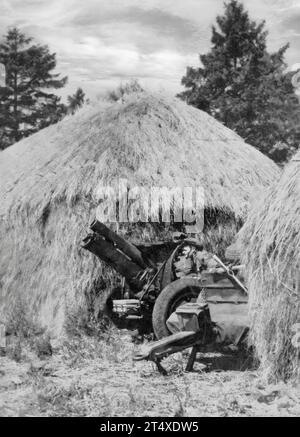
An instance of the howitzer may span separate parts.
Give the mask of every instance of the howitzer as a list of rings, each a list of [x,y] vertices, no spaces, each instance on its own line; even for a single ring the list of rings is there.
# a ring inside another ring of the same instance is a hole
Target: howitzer
[[[171,264],[171,262],[158,260],[158,252],[168,256],[183,242],[179,241],[173,241],[149,243],[139,243],[133,244],[114,232],[105,225],[96,220],[89,226],[93,232],[83,239],[82,247],[95,255],[101,260],[111,267],[125,279],[123,283],[122,289],[118,288],[112,290],[106,301],[105,310],[116,324],[120,327],[128,327],[128,321],[131,321],[130,326],[138,328],[144,333],[152,329],[151,314],[157,296],[162,288],[162,284],[168,284],[173,280],[174,274]],[[131,323],[134,319],[138,322],[135,324]]]
[[[221,350],[225,347],[231,351],[237,351],[243,342],[248,331],[248,327],[247,323],[240,325],[238,320],[233,319],[222,323],[218,317],[213,318],[210,310],[210,306],[209,302],[203,302],[200,294],[199,302],[187,304],[184,304],[176,309],[176,310],[166,322],[173,334],[157,341],[142,346],[133,359],[136,361],[145,360],[154,362],[156,364],[158,371],[164,375],[168,375],[166,369],[162,366],[161,361],[168,356],[192,347],[186,366],[186,371],[192,371],[198,352],[204,353],[208,350]]]
[[[211,320],[222,325],[238,323],[241,327],[245,324],[247,301],[246,289],[237,275],[242,266],[228,266],[217,257],[210,256],[219,267],[210,269],[201,264],[200,268],[194,261],[198,254],[202,257],[203,245],[197,240],[181,236],[179,240],[150,243],[135,243],[129,242],[102,223],[95,221],[91,225],[92,232],[83,241],[82,247],[88,250],[111,267],[124,278],[120,285],[110,290],[105,302],[104,309],[118,327],[123,328],[138,329],[141,334],[154,332],[156,338],[161,339],[173,334],[172,327],[168,322],[177,309],[183,305],[195,302],[201,292],[208,304]],[[179,269],[184,264],[184,269]]]

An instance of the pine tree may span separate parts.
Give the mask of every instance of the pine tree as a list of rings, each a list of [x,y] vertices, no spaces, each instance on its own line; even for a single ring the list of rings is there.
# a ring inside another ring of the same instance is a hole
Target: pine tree
[[[85,100],[85,94],[81,88],[78,88],[74,95],[68,97],[67,99],[69,104],[68,109],[68,111],[72,114],[73,114],[84,104]]]
[[[268,53],[267,48],[267,37],[268,33],[265,29],[265,22],[257,23],[251,20],[242,3],[232,0],[225,4],[225,15],[216,17],[217,26],[213,26],[211,39],[212,47],[209,53],[200,55],[201,67],[197,68],[188,67],[186,74],[181,80],[186,89],[179,96],[190,104],[209,113],[242,136],[245,140],[278,162],[284,162],[298,147],[300,136],[300,108],[291,79],[291,73],[287,73],[284,58],[288,45],[284,46],[274,53]]]
[[[65,112],[65,107],[60,101],[60,97],[52,93],[51,90],[61,88],[68,82],[66,77],[59,79],[60,74],[52,73],[56,66],[56,55],[49,52],[48,46],[34,44],[31,38],[27,37],[15,27],[7,32],[0,46],[0,62],[5,66],[6,74],[6,80],[5,87],[0,87],[0,148],[4,148],[13,143],[48,125],[58,121]]]

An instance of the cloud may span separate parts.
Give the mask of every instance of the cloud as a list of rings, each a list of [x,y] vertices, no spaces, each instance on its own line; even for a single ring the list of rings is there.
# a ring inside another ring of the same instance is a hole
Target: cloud
[[[205,30],[194,21],[157,8],[146,10],[137,6],[132,6],[115,11],[115,10],[102,11],[90,9],[85,11],[79,10],[73,17],[71,23],[64,23],[73,27],[86,34],[97,36],[107,43],[124,44],[135,46],[139,52],[146,53],[152,53],[162,48],[175,49],[184,53],[188,51],[192,52],[196,50],[197,41],[205,35]]]
[[[115,12],[111,11],[102,13],[102,11],[96,12],[92,10],[88,10],[84,14],[80,14],[75,17],[72,22],[76,26],[84,26],[97,25],[110,22],[123,22],[140,25],[151,29],[157,31],[161,34],[173,34],[178,32],[183,38],[189,38],[191,34],[191,30],[196,30],[196,25],[190,20],[156,8],[147,10],[136,6],[134,6]]]
[[[0,0],[0,27],[4,29],[9,26],[17,25],[27,33],[35,38],[38,42],[49,45],[51,51],[57,52],[57,71],[69,76],[69,84],[63,93],[73,92],[77,86],[81,86],[92,94],[133,77],[137,78],[151,86],[162,86],[172,92],[180,91],[180,81],[187,65],[199,65],[198,54],[207,52],[210,48],[211,28],[217,14],[223,14],[223,0],[139,0],[63,0]],[[287,58],[290,64],[299,62],[300,39],[299,18],[299,0],[243,0],[253,19],[260,21],[266,17],[266,27],[271,31],[268,39],[270,50],[276,50],[288,41],[291,41],[291,48],[288,52]]]
[[[282,20],[281,25],[282,28],[289,31],[294,31],[298,33],[300,33],[300,8],[296,8],[298,9],[291,14],[290,14],[285,18]]]

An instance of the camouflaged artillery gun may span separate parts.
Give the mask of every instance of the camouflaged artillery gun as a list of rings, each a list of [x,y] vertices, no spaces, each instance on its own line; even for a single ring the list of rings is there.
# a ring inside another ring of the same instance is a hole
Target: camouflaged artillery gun
[[[200,292],[196,301],[180,305],[171,315],[166,322],[166,324],[172,334],[159,340],[143,345],[134,357],[135,361],[145,360],[152,361],[156,364],[160,373],[165,375],[168,373],[161,364],[162,360],[172,354],[191,348],[186,368],[186,371],[192,371],[196,359],[197,353],[228,351],[234,353],[240,350],[242,345],[245,353],[246,340],[248,331],[248,294],[246,288],[233,271],[221,261],[215,254],[213,257],[222,270],[236,287],[241,293],[239,297],[229,293],[226,298],[226,289],[224,295],[225,299],[220,299],[208,291],[214,289],[213,284],[209,284]]]
[[[92,232],[83,241],[83,248],[88,250],[117,271],[124,279],[121,287],[112,290],[106,302],[106,309],[111,318],[118,327],[138,329],[141,334],[153,331],[158,342],[153,343],[136,357],[136,359],[149,359],[155,361],[160,369],[160,360],[171,353],[194,345],[218,343],[233,343],[237,345],[243,340],[248,327],[247,312],[248,295],[245,287],[238,276],[243,267],[236,264],[233,259],[224,263],[217,257],[203,250],[203,245],[195,239],[182,236],[175,241],[139,244],[130,243],[100,222],[94,221],[91,225]],[[163,262],[158,262],[157,253],[164,251],[167,256]]]

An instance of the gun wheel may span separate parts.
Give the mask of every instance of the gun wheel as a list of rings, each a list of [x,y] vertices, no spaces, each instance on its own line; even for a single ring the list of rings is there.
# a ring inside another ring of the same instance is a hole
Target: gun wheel
[[[202,289],[199,285],[199,282],[193,278],[186,277],[175,281],[169,284],[162,290],[155,303],[152,315],[152,324],[155,336],[158,340],[172,334],[167,327],[166,322],[170,315],[181,305],[187,302],[195,302]]]

